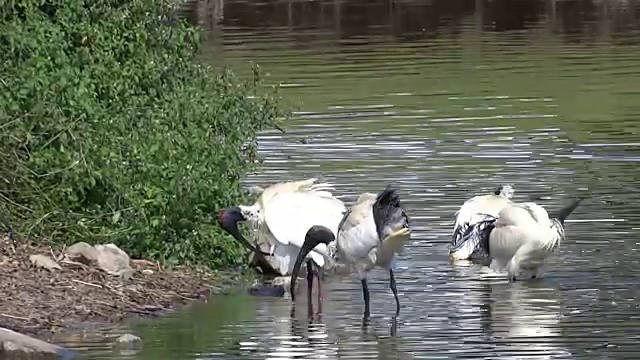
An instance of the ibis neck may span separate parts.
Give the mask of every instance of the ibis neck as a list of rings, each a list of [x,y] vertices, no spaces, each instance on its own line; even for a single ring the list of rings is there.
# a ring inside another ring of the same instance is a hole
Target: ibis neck
[[[247,239],[242,236],[238,228],[237,227],[230,232],[233,237],[241,244],[247,249],[252,252],[256,252],[257,250],[255,246],[250,243]]]

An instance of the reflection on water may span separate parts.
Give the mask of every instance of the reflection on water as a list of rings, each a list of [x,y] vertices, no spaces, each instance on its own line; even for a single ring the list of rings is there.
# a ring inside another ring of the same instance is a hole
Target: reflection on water
[[[565,359],[632,359],[640,350],[638,295],[638,185],[640,153],[638,86],[640,82],[639,3],[631,0],[496,1],[396,0],[223,1],[193,1],[184,13],[209,31],[202,57],[213,66],[228,66],[248,75],[250,61],[258,61],[272,83],[283,83],[282,96],[300,106],[284,134],[269,132],[260,136],[260,150],[266,159],[262,171],[246,180],[253,185],[322,175],[337,185],[339,197],[350,203],[363,191],[377,192],[390,182],[399,186],[414,227],[413,241],[398,261],[396,273],[402,309],[397,324],[397,336],[390,336],[394,303],[385,272],[373,271],[370,277],[372,324],[362,327],[363,300],[359,281],[348,277],[327,278],[322,317],[307,320],[305,297],[300,295],[294,317],[288,298],[221,297],[167,319],[131,325],[146,343],[138,359],[448,359],[452,358]],[[514,183],[517,201],[533,197],[553,212],[572,196],[590,194],[567,222],[568,239],[550,263],[544,278],[510,285],[504,277],[486,276],[478,266],[451,266],[446,258],[453,213],[468,197],[492,190],[497,182]],[[97,346],[94,358],[116,358]]]
[[[561,345],[561,332],[559,328],[561,313],[561,307],[557,299],[558,291],[554,287],[542,286],[535,282],[519,284],[512,286],[505,284],[501,287],[492,287],[490,292],[489,319],[491,333],[496,339],[498,349],[514,356],[540,357],[557,356],[571,356],[568,350]]]
[[[252,337],[250,341],[241,342],[238,355],[244,358],[251,357],[252,352],[258,352],[270,359],[339,359],[347,358],[362,359],[378,358],[387,359],[413,359],[412,354],[397,349],[401,339],[391,337],[391,331],[395,332],[396,322],[377,321],[367,324],[357,322],[344,323],[332,316],[321,315],[313,319],[309,319],[305,316],[295,316],[293,312],[285,315],[277,312],[284,309],[279,303],[277,307],[271,308],[265,301],[266,313],[274,316],[273,325],[269,332]]]

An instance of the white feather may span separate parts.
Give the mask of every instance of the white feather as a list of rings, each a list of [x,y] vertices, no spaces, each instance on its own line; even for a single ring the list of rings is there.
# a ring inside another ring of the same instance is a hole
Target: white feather
[[[349,270],[356,270],[365,285],[367,272],[377,266],[388,270],[392,269],[395,255],[403,251],[405,242],[410,238],[409,220],[404,209],[400,207],[398,196],[394,190],[387,188],[379,195],[380,209],[376,204],[376,214],[386,218],[377,220],[374,216],[374,209],[378,196],[371,193],[365,193],[359,196],[355,204],[345,213],[342,206],[339,217],[332,218],[335,213],[327,210],[327,214],[324,218],[317,214],[308,228],[305,220],[299,220],[308,229],[315,225],[321,226],[336,234],[336,240],[327,245],[321,244],[315,247],[309,254],[321,254],[324,258],[324,262],[317,261],[326,273],[343,265]],[[397,314],[400,308],[395,282],[390,282],[397,305]],[[287,239],[290,243],[306,238],[306,234],[298,234],[296,230],[294,238]],[[365,294],[366,305],[365,317],[369,316],[368,290]],[[321,206],[313,205],[318,209],[326,209]],[[389,278],[394,279],[392,270]],[[376,223],[381,230],[379,235]],[[335,204],[336,200],[330,200]]]
[[[239,207],[243,216],[252,230],[255,238],[260,244],[269,244],[270,252],[281,275],[289,275],[305,234],[309,227],[316,224],[319,219],[323,225],[331,223],[336,225],[329,228],[335,229],[342,218],[345,208],[341,201],[334,197],[332,193],[334,189],[333,185],[325,182],[319,184],[317,178],[277,183],[264,189],[260,188],[255,190],[261,194],[253,205],[240,205]],[[324,263],[322,255],[315,253],[308,255],[320,265]]]
[[[474,247],[458,243],[467,229],[486,219],[486,215],[497,216],[502,209],[512,204],[510,199],[513,193],[513,188],[509,185],[505,185],[501,190],[500,195],[492,194],[476,196],[466,201],[454,215],[455,221],[449,251],[450,260],[468,260],[474,251]]]
[[[522,270],[534,271],[538,276],[546,260],[557,248],[560,239],[555,231],[551,227],[551,223],[548,214],[544,208],[534,203],[521,203],[509,206],[500,211],[495,226],[489,237],[489,245],[492,261],[492,267],[496,270],[507,270],[510,278],[514,277]]]
[[[242,213],[254,229],[258,230],[265,222],[264,212],[270,201],[278,195],[289,193],[314,193],[318,196],[330,198],[335,198],[330,191],[334,190],[332,185],[328,183],[316,183],[317,178],[311,178],[305,180],[277,183],[270,186],[263,190],[257,201],[252,206],[240,206]]]
[[[500,195],[491,194],[487,195],[477,196],[466,201],[455,214],[456,218],[454,226],[454,231],[465,224],[474,224],[483,217],[477,214],[486,214],[496,216],[505,207],[512,203],[510,200]]]
[[[287,244],[278,244],[274,246],[273,256],[277,258],[278,270],[283,276],[291,273],[293,269],[294,263],[300,249],[300,248],[293,245]],[[311,251],[308,255],[314,262],[320,266],[323,266],[325,262],[323,255],[315,251]]]
[[[337,244],[340,254],[347,263],[362,265],[362,271],[366,271],[376,263],[376,255],[375,250],[380,242],[377,234],[372,210],[373,201],[362,202],[353,206],[350,213],[343,226],[338,233]]]
[[[395,255],[403,252],[405,243],[409,238],[409,233],[404,231],[381,241],[377,232],[372,209],[376,199],[376,194],[366,193],[361,195],[355,204],[351,207],[350,212],[338,233],[337,241],[337,247],[342,261],[353,265],[359,273],[360,277],[364,279],[365,273],[377,266],[388,269],[393,266]]]
[[[278,195],[272,198],[264,209],[265,224],[268,228],[274,242],[274,255],[280,264],[280,271],[283,275],[290,274],[293,269],[293,264],[304,241],[307,232],[313,225],[323,225],[335,233],[346,209],[343,202],[333,196],[329,197],[321,192],[319,196],[316,192],[291,192]],[[324,247],[320,246],[310,252],[309,256],[320,266],[324,266]]]
[[[274,184],[262,190],[259,198],[252,206],[240,205],[239,207],[259,243],[269,244],[270,248],[269,253],[275,258],[278,269],[282,275],[288,275],[291,269],[298,250],[293,246],[276,247],[283,244],[278,240],[279,236],[285,238],[284,245],[288,245],[289,237],[282,222],[283,218],[278,218],[277,211],[274,207],[271,213],[271,227],[267,222],[266,214],[271,208],[272,201],[281,195],[290,194],[304,194],[318,198],[338,201],[331,192],[335,188],[329,183],[319,183],[317,178],[303,180],[282,182]],[[306,206],[296,217],[292,219],[292,223],[296,223],[296,218],[311,211]],[[276,203],[277,207],[283,208],[283,201],[296,201],[291,198],[281,199]],[[317,254],[309,255],[316,261],[323,263],[323,258]],[[273,234],[271,228],[275,228],[278,235]]]

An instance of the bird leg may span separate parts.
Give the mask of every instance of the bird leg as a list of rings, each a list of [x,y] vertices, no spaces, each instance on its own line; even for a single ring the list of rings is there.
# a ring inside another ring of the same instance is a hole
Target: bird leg
[[[321,313],[322,311],[322,303],[323,299],[322,290],[322,283],[319,274],[319,268],[318,271],[317,269],[318,273],[317,279],[319,280],[317,282],[318,292],[317,296],[318,300],[318,313]]]
[[[313,289],[314,267],[312,260],[308,259],[310,260],[307,260],[307,285],[308,291],[307,295],[308,303],[308,316],[311,317],[313,316],[312,290]]]
[[[395,316],[391,318],[392,322],[390,328],[390,336],[393,337],[397,336],[397,319]]]
[[[396,303],[396,311],[395,316],[398,316],[400,311],[400,304],[398,296],[396,282],[394,274],[392,269],[389,269],[390,281],[390,287],[394,296]]]
[[[317,296],[318,304],[318,313],[322,313],[322,304],[323,298],[322,291],[321,270],[320,266],[314,263],[315,267],[314,273],[315,273],[317,280],[317,284],[318,292]]]
[[[369,292],[368,285],[366,278],[363,278],[361,281],[364,298],[365,306],[364,315],[364,319],[367,320],[370,316],[370,296]]]

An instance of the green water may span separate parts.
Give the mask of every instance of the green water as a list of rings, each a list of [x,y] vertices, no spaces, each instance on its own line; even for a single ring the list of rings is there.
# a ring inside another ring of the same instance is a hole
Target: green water
[[[265,184],[321,174],[336,185],[338,194],[348,203],[364,191],[377,192],[389,182],[398,185],[412,221],[413,239],[396,268],[402,309],[395,338],[388,336],[394,305],[384,272],[371,273],[373,323],[368,327],[361,326],[362,301],[359,282],[348,277],[327,279],[322,318],[310,321],[300,311],[292,316],[290,298],[260,298],[243,295],[220,297],[167,318],[133,323],[130,330],[144,339],[144,350],[131,356],[114,354],[105,338],[68,340],[91,358],[180,359],[428,359],[442,358],[593,359],[634,358],[640,349],[638,297],[638,191],[640,132],[640,5],[633,1],[395,1],[237,1],[226,1],[218,23],[198,12],[208,33],[202,59],[216,67],[227,66],[248,77],[252,60],[260,64],[270,84],[281,84],[285,100],[299,107],[283,135],[273,131],[260,136],[260,149],[266,160],[260,172],[247,178],[247,184]],[[454,211],[471,195],[487,192],[499,181],[514,183],[517,199],[541,195],[544,207],[558,208],[568,197],[590,195],[567,223],[568,239],[551,261],[547,275],[540,281],[507,284],[504,279],[480,280],[476,267],[454,267],[447,262],[447,245]]]

